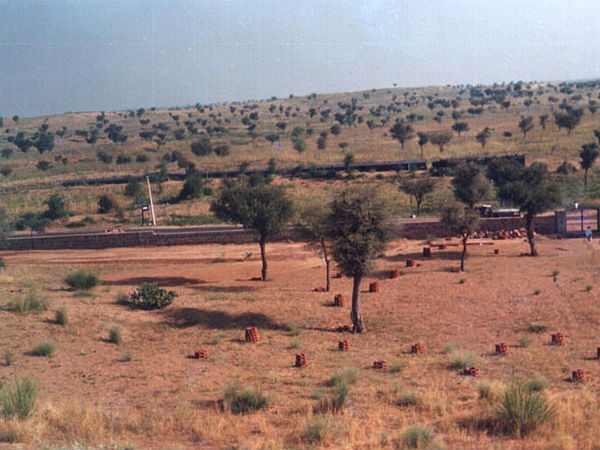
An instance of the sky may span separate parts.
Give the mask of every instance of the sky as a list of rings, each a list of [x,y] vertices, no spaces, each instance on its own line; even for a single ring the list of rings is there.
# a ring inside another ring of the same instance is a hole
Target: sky
[[[600,78],[600,6],[597,0],[251,0],[0,0],[0,117],[26,117],[74,112],[179,106],[318,93],[331,93],[389,87],[458,84],[487,84],[514,81],[555,81]]]

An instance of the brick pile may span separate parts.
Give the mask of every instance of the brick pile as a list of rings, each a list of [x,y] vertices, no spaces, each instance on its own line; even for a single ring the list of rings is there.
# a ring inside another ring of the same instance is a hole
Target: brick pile
[[[419,343],[414,343],[416,344],[412,344],[411,349],[411,353],[414,354],[420,354],[425,352],[425,347],[424,345]]]
[[[388,369],[388,365],[386,361],[384,360],[377,360],[373,362],[373,368],[377,369],[386,370]]]
[[[464,375],[468,376],[479,377],[480,375],[480,369],[476,367],[471,367],[469,368],[465,368],[463,372]]]
[[[508,354],[508,345],[505,343],[501,343],[496,345],[496,349],[495,353],[498,355],[504,356]]]
[[[338,341],[338,349],[341,351],[349,351],[350,347],[349,341],[345,339]]]
[[[588,378],[585,373],[582,369],[572,370],[572,375],[571,380],[574,382],[584,382],[588,381]]]
[[[247,327],[245,330],[245,340],[246,342],[255,343],[258,341],[258,331],[257,327]]]
[[[555,333],[557,334],[552,334],[551,339],[551,344],[553,345],[560,346],[564,344],[565,342],[565,336],[561,333]]]
[[[369,292],[371,293],[375,293],[379,292],[379,283],[377,282],[373,282],[369,283]]]
[[[295,354],[295,367],[304,367],[308,366],[308,359],[306,353],[302,352]]]
[[[334,306],[338,307],[342,307],[345,306],[345,300],[343,295],[341,294],[335,294],[334,299]]]
[[[196,359],[207,359],[208,357],[208,351],[205,349],[199,349],[195,351],[194,355]]]

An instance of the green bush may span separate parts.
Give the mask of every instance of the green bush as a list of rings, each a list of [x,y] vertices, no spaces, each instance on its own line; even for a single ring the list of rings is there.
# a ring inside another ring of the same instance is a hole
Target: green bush
[[[122,337],[120,328],[118,326],[114,326],[109,329],[109,333],[108,342],[113,343],[117,345],[120,345],[122,341]]]
[[[497,412],[497,421],[499,426],[505,431],[515,433],[522,437],[533,431],[551,420],[555,415],[555,410],[540,393],[534,391],[523,385],[515,385],[508,388],[505,392],[503,397],[499,402]]]
[[[68,322],[68,317],[66,308],[61,308],[55,311],[55,323],[59,325],[65,326]]]
[[[38,392],[36,382],[30,379],[26,378],[21,381],[17,379],[13,385],[5,385],[0,392],[0,413],[6,417],[17,417],[22,420],[28,417],[33,409],[36,401]]]
[[[132,354],[129,352],[122,354],[121,362],[130,362],[132,359]]]
[[[531,343],[532,341],[530,337],[525,335],[523,335],[519,337],[519,345],[523,348],[524,348],[528,347]]]
[[[541,375],[535,375],[534,377],[529,380],[526,384],[526,388],[533,392],[540,392],[544,390],[547,386],[548,384],[548,380],[544,377]]]
[[[42,356],[49,357],[54,353],[55,349],[55,343],[50,340],[43,340],[36,345],[31,352],[31,355],[36,356]]]
[[[8,307],[11,311],[24,314],[32,312],[37,312],[46,311],[48,308],[48,303],[46,300],[37,298],[37,297],[33,292],[24,297],[21,297],[8,303]]]
[[[163,308],[171,304],[177,295],[177,293],[173,291],[168,291],[160,287],[154,283],[144,283],[131,294],[131,303],[139,307],[146,309],[158,309]]]
[[[234,385],[227,388],[224,395],[224,403],[225,407],[235,414],[243,414],[255,412],[263,408],[267,405],[268,401],[267,397],[257,388],[247,388],[240,385]]]
[[[548,328],[546,325],[536,324],[530,324],[528,328],[528,331],[534,333],[540,333],[545,332],[549,329]]]
[[[403,436],[406,444],[408,448],[421,448],[425,447],[429,443],[433,436],[433,432],[426,428],[418,426],[411,426],[405,431]]]
[[[349,368],[335,370],[332,376],[326,383],[327,386],[332,387],[336,386],[340,384],[346,384],[350,385],[356,383],[358,379],[358,373],[356,369],[351,367]]]
[[[72,288],[76,290],[80,290],[85,291],[90,290],[97,286],[99,282],[99,280],[97,276],[93,274],[89,273],[82,269],[80,269],[68,275],[63,281]]]
[[[417,406],[421,404],[422,403],[420,398],[418,394],[414,392],[409,392],[401,395],[396,401],[396,405],[401,407],[412,406]]]
[[[340,427],[333,417],[314,416],[307,420],[304,426],[304,431],[302,437],[304,441],[310,444],[318,444],[335,437],[341,433]]]
[[[473,352],[468,352],[464,353],[458,353],[454,355],[450,362],[450,369],[464,369],[473,366],[473,360],[474,356],[475,356]]]

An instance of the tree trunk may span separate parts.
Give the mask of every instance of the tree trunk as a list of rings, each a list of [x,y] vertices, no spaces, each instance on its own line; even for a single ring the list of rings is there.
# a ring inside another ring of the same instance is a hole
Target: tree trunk
[[[587,181],[588,173],[588,169],[586,168],[584,172],[584,188],[587,188]]]
[[[262,266],[262,272],[261,277],[262,281],[266,281],[267,279],[267,264],[265,248],[266,246],[266,238],[262,236],[261,235],[259,242],[261,252]]]
[[[415,197],[416,201],[417,211],[416,210],[416,215],[419,216],[420,214],[420,207],[422,202],[422,198],[420,199],[417,197]]]
[[[463,247],[461,257],[461,263],[460,268],[461,272],[464,272],[464,262],[467,252],[467,244],[468,236],[464,237],[463,235],[462,241]]]
[[[530,256],[539,256],[535,247],[534,236],[534,228],[533,230],[534,220],[535,216],[530,214],[526,214],[526,218],[527,238],[529,243],[530,249]]]
[[[421,150],[421,159],[423,159],[424,151],[424,146],[420,146]]]
[[[321,243],[323,255],[324,260],[326,264],[326,291],[329,292],[330,290],[330,261],[329,256],[327,252],[327,249],[326,244],[324,239],[321,239]]]
[[[356,333],[361,333],[366,331],[364,327],[363,321],[360,312],[359,296],[360,290],[360,285],[362,280],[362,276],[354,276],[353,283],[352,304],[351,319],[353,323],[354,327],[353,331]]]

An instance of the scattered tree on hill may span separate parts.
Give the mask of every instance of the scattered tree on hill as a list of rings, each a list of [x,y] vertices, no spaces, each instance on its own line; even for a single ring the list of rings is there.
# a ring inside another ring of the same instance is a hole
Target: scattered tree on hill
[[[143,198],[143,192],[141,183],[137,179],[132,177],[128,181],[126,186],[124,190],[124,195],[128,197],[133,199],[134,203],[137,204],[141,203]]]
[[[471,235],[478,229],[479,223],[479,216],[476,211],[461,204],[454,204],[443,209],[442,212],[441,219],[442,223],[454,233],[459,235],[462,243],[462,247],[460,270],[464,272],[464,263],[467,253],[467,242]]]
[[[533,117],[529,116],[525,117],[526,116],[522,116],[520,121],[519,121],[518,125],[522,132],[525,139],[527,133],[533,129],[534,128]]]
[[[566,128],[569,136],[574,128],[579,124],[582,113],[583,115],[583,110],[579,109],[580,110],[572,110],[568,112],[562,112],[558,111],[554,113],[554,120],[559,129]]]
[[[474,164],[460,164],[456,169],[454,178],[451,183],[453,188],[454,195],[456,199],[465,204],[473,210],[474,205],[482,201],[488,193],[490,189],[490,185],[489,181],[482,172],[480,167]]]
[[[330,271],[331,257],[328,240],[329,238],[329,218],[331,214],[331,205],[322,200],[313,199],[302,208],[301,215],[301,219],[307,234],[308,246],[309,248],[318,252],[325,262],[326,274],[326,291],[330,292]]]
[[[456,122],[451,127],[458,135],[460,137],[462,132],[466,132],[469,130],[469,126],[467,122]]]
[[[427,177],[423,178],[407,179],[401,183],[400,188],[403,192],[415,199],[416,207],[416,215],[419,216],[422,203],[426,195],[430,194],[435,189],[436,183],[432,178]]]
[[[279,135],[275,134],[269,134],[265,136],[266,137],[264,138],[272,144],[278,140],[279,140]]]
[[[337,137],[341,132],[341,128],[338,124],[334,124],[330,129],[331,134]]]
[[[399,141],[403,150],[405,142],[413,138],[414,136],[413,129],[411,125],[402,121],[398,121],[389,130],[393,138]]]
[[[50,224],[51,220],[44,216],[44,214],[36,214],[32,212],[28,212],[23,214],[15,224],[15,228],[18,230],[24,230],[25,228],[29,228],[31,234],[35,233],[43,233]]]
[[[99,196],[98,201],[98,213],[103,214],[108,213],[112,211],[117,212],[120,210],[120,206],[118,202],[115,197],[109,194],[104,194]]]
[[[429,141],[429,135],[425,132],[419,131],[418,133],[417,131],[418,140],[418,144],[421,150],[421,158],[423,158],[424,148],[424,147]]]
[[[7,166],[4,166],[0,168],[0,173],[4,176],[6,177],[12,174],[13,170],[12,168]]]
[[[546,128],[546,123],[548,118],[548,114],[543,114],[539,116],[539,121],[540,125],[544,131]]]
[[[47,209],[44,213],[44,217],[45,217],[52,221],[64,218],[68,216],[69,214],[66,207],[66,203],[63,196],[58,193],[53,193],[46,201]]]
[[[589,100],[588,106],[588,110],[589,110],[592,116],[594,116],[597,111],[599,107],[598,103],[597,101],[592,99],[593,100]]]
[[[491,131],[489,127],[485,127],[481,132],[476,135],[476,139],[481,145],[483,149],[491,136]]]
[[[205,187],[204,180],[200,173],[193,171],[186,176],[185,180],[179,195],[178,197],[178,201],[192,199],[196,199],[202,197],[205,191]]]
[[[351,317],[354,332],[362,333],[365,329],[360,309],[359,297],[361,280],[368,274],[375,257],[384,250],[388,236],[386,224],[389,212],[387,201],[382,195],[380,190],[369,187],[348,189],[344,191],[333,200],[331,213],[329,233],[332,251],[332,255],[338,266],[345,275],[353,278],[352,308]]]
[[[429,134],[429,141],[434,145],[438,145],[440,152],[444,152],[444,147],[451,141],[452,137],[451,133],[447,132],[434,132]]]
[[[16,123],[18,123],[20,118],[19,117],[18,115],[14,115],[12,118],[12,120]]]
[[[42,160],[38,162],[36,166],[38,170],[43,171],[45,171],[51,168],[52,166],[52,164],[48,161]]]
[[[276,123],[276,126],[280,131],[282,133],[284,132],[287,125],[287,123],[285,122],[281,122],[281,121]]]
[[[598,141],[599,145],[600,143],[600,129],[595,129],[597,130],[593,130],[594,135]]]
[[[590,143],[582,145],[582,149],[579,154],[581,159],[580,164],[582,169],[584,169],[584,187],[587,187],[588,170],[593,166],[599,154],[598,148],[598,144],[594,143]]]
[[[239,185],[233,185],[222,189],[215,200],[211,204],[211,210],[219,219],[234,223],[242,224],[247,229],[255,230],[259,234],[258,241],[261,250],[262,268],[261,279],[266,282],[267,278],[266,244],[268,239],[282,231],[292,216],[293,206],[282,187],[270,185],[262,185],[254,187]]]
[[[206,156],[210,155],[213,151],[212,144],[208,138],[203,138],[197,141],[196,141],[191,144],[191,150],[194,155],[199,156]]]
[[[14,153],[12,149],[7,147],[7,148],[2,149],[1,153],[2,157],[6,159],[7,159],[14,155],[12,154]]]
[[[115,124],[110,124],[105,130],[107,136],[112,142],[117,143],[124,143],[127,139],[127,135],[122,132],[123,127]]]

